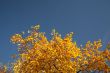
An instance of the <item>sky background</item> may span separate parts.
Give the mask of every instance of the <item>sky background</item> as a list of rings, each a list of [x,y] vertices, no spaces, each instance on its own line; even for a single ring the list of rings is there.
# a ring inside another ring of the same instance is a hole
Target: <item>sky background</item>
[[[53,28],[54,28],[61,34],[64,36],[66,34],[73,31],[75,34],[73,38],[73,40],[77,42],[78,44],[82,44],[84,45],[88,40],[92,41],[100,39],[102,39],[104,47],[109,40],[110,42],[110,0],[0,0],[0,62],[4,63],[11,62],[12,62],[11,55],[12,54],[16,54],[17,47],[10,42],[10,38],[13,34],[17,33],[21,33],[22,31],[26,31],[32,26],[36,24],[40,24],[41,28],[40,27],[40,31],[48,33],[47,34],[48,39]],[[102,48],[104,48],[103,46]]]

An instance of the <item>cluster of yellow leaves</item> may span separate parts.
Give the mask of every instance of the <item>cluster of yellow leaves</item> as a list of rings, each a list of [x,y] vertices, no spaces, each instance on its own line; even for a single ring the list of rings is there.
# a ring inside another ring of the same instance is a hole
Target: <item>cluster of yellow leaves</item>
[[[87,43],[85,46],[86,47],[81,48],[77,46],[76,42],[72,41],[72,37],[73,33],[72,32],[68,34],[63,38],[59,34],[54,31],[53,34],[52,39],[50,40],[47,39],[45,35],[45,33],[41,32],[38,31],[39,27],[39,25],[35,25],[37,26],[32,27],[28,36],[24,38],[23,38],[21,34],[16,34],[11,37],[11,41],[15,44],[18,44],[19,49],[17,50],[20,52],[19,57],[13,65],[13,72],[16,73],[75,73],[88,71],[87,72],[98,70],[98,71],[109,72],[110,72],[109,64],[108,66],[106,62],[106,61],[110,61],[110,51],[108,50],[100,51],[99,49],[102,45],[101,40],[95,41],[92,44],[89,40]]]
[[[81,49],[82,56],[81,60],[80,64],[81,62],[80,66],[81,64],[81,70],[84,71],[86,70],[88,72],[93,71],[96,72],[94,71],[99,71],[100,72],[101,71],[105,73],[106,73],[110,72],[110,66],[106,63],[109,62],[110,62],[109,55],[110,57],[110,51],[106,49],[101,51],[99,48],[101,48],[102,45],[101,40],[97,40],[99,41],[95,41],[92,43],[89,41],[88,41],[83,49]]]
[[[12,72],[8,70],[6,65],[0,65],[0,73],[10,73]]]

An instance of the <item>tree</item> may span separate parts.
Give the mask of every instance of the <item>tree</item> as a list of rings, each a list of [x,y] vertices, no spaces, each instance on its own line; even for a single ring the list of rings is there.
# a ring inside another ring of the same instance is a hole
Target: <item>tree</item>
[[[7,66],[6,65],[2,65],[1,63],[0,68],[0,73],[8,73],[6,72],[11,73],[7,70]]]
[[[23,34],[16,34],[11,37],[11,40],[13,43],[18,45],[19,57],[13,64],[13,72],[16,73],[72,73],[89,72],[89,73],[94,71],[94,72],[98,71],[99,72],[106,72],[104,73],[110,72],[110,68],[108,64],[106,63],[110,61],[110,51],[106,49],[102,51],[98,49],[102,46],[101,40],[95,41],[93,43],[89,41],[87,42],[85,46],[81,48],[77,46],[77,43],[71,39],[73,34],[72,32],[68,34],[63,38],[62,38],[60,34],[59,34],[54,30],[53,29],[52,35],[52,39],[50,40],[47,39],[44,32],[39,32],[39,25],[37,25],[33,27],[28,32],[28,36],[24,36],[23,37],[24,31]]]

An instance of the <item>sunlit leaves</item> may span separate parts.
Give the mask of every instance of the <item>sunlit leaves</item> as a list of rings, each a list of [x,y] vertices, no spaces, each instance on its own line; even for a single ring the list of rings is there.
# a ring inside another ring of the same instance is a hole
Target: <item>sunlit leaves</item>
[[[110,60],[110,51],[107,49],[102,51],[98,48],[101,48],[102,44],[102,41],[100,40],[92,42],[88,41],[84,47],[78,47],[77,43],[76,42],[72,40],[73,32],[70,33],[65,36],[64,38],[59,34],[55,30],[55,28],[52,32],[52,39],[50,40],[47,39],[44,32],[39,32],[38,30],[40,26],[38,25],[35,26],[33,26],[28,32],[29,35],[24,37],[23,38],[21,34],[16,34],[11,37],[11,41],[15,44],[17,44],[19,49],[19,57],[13,65],[13,69],[14,73],[72,73],[85,72],[89,72],[93,71],[95,72],[96,70],[100,72],[101,71],[106,72],[110,72],[110,68],[106,62],[109,62]]]

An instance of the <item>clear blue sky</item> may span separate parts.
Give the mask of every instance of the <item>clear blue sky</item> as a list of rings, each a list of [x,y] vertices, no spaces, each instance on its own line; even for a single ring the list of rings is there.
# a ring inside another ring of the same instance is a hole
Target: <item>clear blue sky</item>
[[[12,61],[12,60],[10,57],[11,54],[15,54],[16,52],[17,47],[10,43],[10,36],[16,33],[19,33],[25,30],[25,31],[33,25],[39,23],[41,26],[41,31],[43,31],[47,33],[47,34],[49,38],[49,34],[54,27],[59,33],[60,33],[63,35],[67,33],[72,31],[75,33],[74,40],[79,44],[84,44],[89,40],[93,41],[94,40],[102,39],[102,40],[105,46],[106,42],[110,41],[110,0],[0,0],[0,61],[4,63]]]

